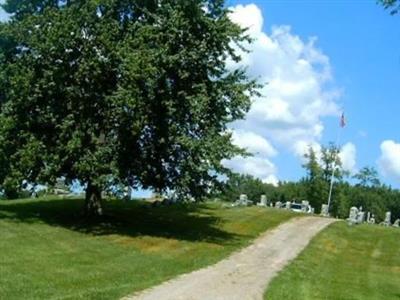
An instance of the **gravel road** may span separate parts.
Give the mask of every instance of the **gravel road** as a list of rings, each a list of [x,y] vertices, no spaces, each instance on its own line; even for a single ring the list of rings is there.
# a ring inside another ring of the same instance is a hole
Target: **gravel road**
[[[313,217],[302,217],[293,219],[273,229],[266,232],[256,239],[253,244],[230,256],[214,265],[183,275],[154,287],[123,298],[124,300],[228,300],[263,299],[263,294],[272,278],[302,251],[317,233],[336,220],[327,218]]]

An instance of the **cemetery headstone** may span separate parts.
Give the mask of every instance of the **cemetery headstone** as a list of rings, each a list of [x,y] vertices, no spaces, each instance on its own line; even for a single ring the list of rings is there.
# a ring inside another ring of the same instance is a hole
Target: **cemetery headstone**
[[[234,206],[247,206],[252,204],[252,202],[248,200],[248,198],[246,194],[242,194],[238,197],[240,198],[231,205]]]
[[[391,212],[389,211],[385,213],[385,218],[383,222],[382,221],[381,225],[386,226],[390,226],[391,224]]]
[[[368,222],[370,224],[375,224],[376,221],[375,220],[374,214],[372,214]]]
[[[310,207],[309,205],[309,201],[304,200],[303,199],[301,203],[302,209],[302,211],[306,213],[307,213]]]
[[[326,204],[322,204],[321,211],[321,216],[327,217],[329,216],[328,205]]]
[[[291,206],[291,202],[289,201],[287,201],[285,205],[285,209],[286,209],[290,210]]]
[[[365,219],[365,212],[361,211],[359,211],[357,215],[357,224],[360,224],[364,223]]]
[[[266,207],[267,205],[267,199],[266,195],[261,195],[260,202],[256,204],[259,206],[261,206]]]
[[[358,217],[359,211],[357,207],[351,207],[349,213],[349,218],[347,220],[349,225],[357,224],[358,222]]]

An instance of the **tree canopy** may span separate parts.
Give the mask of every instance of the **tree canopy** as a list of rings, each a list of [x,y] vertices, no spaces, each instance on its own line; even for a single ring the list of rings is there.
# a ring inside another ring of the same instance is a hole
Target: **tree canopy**
[[[392,15],[396,14],[400,12],[400,1],[398,0],[380,0],[377,2],[380,2],[384,7],[386,9],[390,10],[390,12]]]
[[[226,70],[226,60],[240,61],[234,50],[236,45],[247,38],[244,31],[230,20],[223,1],[199,0],[110,0],[103,1],[9,0],[2,6],[11,16],[10,22],[0,23],[0,186],[6,191],[20,187],[23,182],[53,184],[60,176],[69,181],[78,180],[86,185],[87,213],[101,213],[101,191],[108,187],[119,184],[152,188],[158,191],[175,190],[178,194],[202,197],[217,181],[218,175],[228,171],[221,164],[221,160],[243,152],[233,145],[227,126],[230,122],[242,118],[249,108],[251,95],[256,92],[256,83],[246,77],[244,70]]]

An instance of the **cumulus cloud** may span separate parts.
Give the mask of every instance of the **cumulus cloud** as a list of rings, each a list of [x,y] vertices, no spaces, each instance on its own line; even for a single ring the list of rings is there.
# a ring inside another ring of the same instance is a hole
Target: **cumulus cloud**
[[[245,149],[249,152],[256,155],[263,155],[269,157],[277,155],[277,150],[272,146],[270,142],[263,137],[255,133],[242,130],[237,130],[233,132],[233,143],[240,147]]]
[[[384,176],[393,178],[399,181],[400,177],[400,143],[396,143],[395,141],[391,140],[386,140],[381,143],[380,148],[381,152],[380,156],[378,160],[378,165],[380,170]]]
[[[269,182],[275,177],[271,176],[276,173],[276,168],[274,164],[269,160],[265,158],[261,157],[254,156],[248,157],[241,157],[237,156],[230,160],[223,161],[223,164],[234,171],[239,173],[252,175],[253,176],[259,178],[265,182]]]
[[[350,173],[354,173],[356,170],[356,148],[354,144],[350,142],[349,142],[344,145],[341,148],[339,155],[340,161],[341,159],[343,169],[350,172]]]
[[[316,155],[317,160],[320,161],[321,159],[321,150],[322,148],[320,144],[316,142],[309,142],[302,140],[298,140],[293,146],[293,148],[296,156],[300,158],[303,163],[306,161],[305,154],[309,154],[309,149],[312,148]]]
[[[272,164],[271,157],[277,154],[281,148],[290,150],[292,154],[302,158],[309,145],[321,149],[319,144],[324,128],[322,118],[326,116],[340,116],[337,100],[340,95],[340,90],[327,88],[328,83],[332,80],[332,73],[329,59],[316,45],[317,39],[313,37],[307,40],[302,39],[293,33],[290,26],[273,26],[270,33],[263,32],[264,19],[260,9],[254,4],[232,6],[230,17],[234,22],[247,29],[253,43],[243,45],[250,51],[249,53],[236,49],[242,59],[239,63],[228,61],[228,69],[245,68],[250,77],[258,79],[263,85],[260,91],[262,96],[254,97],[252,106],[245,120],[235,122],[232,126],[234,133],[234,142],[238,145],[246,148],[256,155],[251,158],[246,158],[241,160],[247,166],[240,169],[249,169],[257,161],[268,162],[268,167],[264,172],[259,172],[260,166],[254,166],[257,170],[251,174],[260,174],[262,179],[272,176],[276,177],[277,168]]]
[[[270,175],[263,179],[263,181],[264,183],[271,184],[275,186],[278,186],[279,181],[277,177],[274,175]]]

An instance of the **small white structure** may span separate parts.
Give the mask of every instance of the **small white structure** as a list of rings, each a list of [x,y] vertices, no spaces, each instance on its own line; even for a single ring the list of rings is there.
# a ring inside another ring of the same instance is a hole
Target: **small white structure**
[[[385,213],[385,217],[384,221],[379,224],[385,226],[390,226],[391,224],[391,212],[389,211]]]
[[[246,194],[242,194],[238,197],[240,198],[231,205],[234,206],[248,206],[253,204],[252,201],[248,200],[248,198]]]
[[[365,212],[364,212],[360,210],[357,215],[357,224],[361,224],[364,223],[365,219]]]
[[[260,201],[258,204],[257,202],[257,206],[267,207],[268,206],[267,202],[267,198],[266,195],[261,195]]]
[[[282,204],[283,205],[281,201],[277,201],[275,204],[275,208],[282,208]]]
[[[393,227],[400,227],[400,219],[396,219],[394,223],[393,222]]]
[[[285,209],[290,210],[291,208],[291,202],[289,201],[287,201],[285,205]]]
[[[375,218],[373,213],[367,222],[369,223],[367,224],[375,224],[376,223]]]
[[[328,217],[329,217],[328,205],[326,204],[322,204],[321,211],[321,216]]]
[[[301,203],[303,213],[304,212],[308,212],[307,209],[308,211],[309,205],[309,201],[303,200]]]
[[[359,212],[358,208],[353,206],[354,207],[351,207],[349,212],[349,216],[347,220],[349,225],[358,224],[358,216]]]
[[[301,204],[302,210],[301,208],[302,212],[307,213],[314,213],[314,209],[310,206],[309,201],[305,200],[302,200]]]

